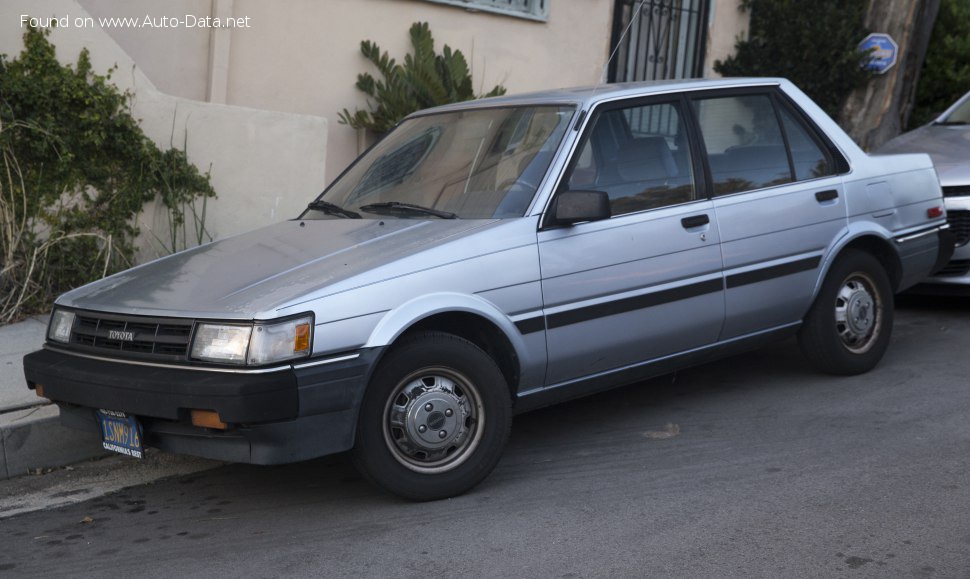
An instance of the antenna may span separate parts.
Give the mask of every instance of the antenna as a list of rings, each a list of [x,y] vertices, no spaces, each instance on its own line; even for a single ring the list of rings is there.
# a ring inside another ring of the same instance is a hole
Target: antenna
[[[616,56],[619,49],[633,25],[640,17],[642,13],[642,8],[645,0],[638,0],[633,8],[634,13],[626,27],[617,42],[617,43],[604,66],[598,85],[603,85],[607,83],[607,78],[610,65]],[[600,88],[596,86],[590,96],[592,98]]]
[[[640,16],[643,3],[647,0],[641,0],[633,6],[634,13],[630,21],[623,30],[623,34],[620,35],[620,39],[616,41],[616,45],[603,67],[603,73],[600,77],[600,81],[589,95],[591,101],[602,86],[606,84],[606,76],[610,71],[610,64],[616,56],[616,54],[633,25]],[[579,126],[577,123],[576,127],[578,130]]]

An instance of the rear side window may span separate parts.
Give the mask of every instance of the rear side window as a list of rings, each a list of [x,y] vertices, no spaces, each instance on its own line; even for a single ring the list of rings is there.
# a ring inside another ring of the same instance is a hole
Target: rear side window
[[[834,173],[826,155],[804,126],[796,120],[792,113],[786,107],[779,107],[782,124],[788,140],[795,172],[795,179],[800,181],[830,175]]]
[[[672,102],[615,108],[598,113],[588,129],[564,182],[567,189],[604,191],[609,195],[612,215],[619,215],[689,202],[695,199],[695,189],[686,126],[679,103]]]
[[[753,94],[694,99],[693,103],[708,156],[715,195],[724,195],[825,176],[834,172],[823,150],[802,124],[784,107],[778,107],[769,94]]]

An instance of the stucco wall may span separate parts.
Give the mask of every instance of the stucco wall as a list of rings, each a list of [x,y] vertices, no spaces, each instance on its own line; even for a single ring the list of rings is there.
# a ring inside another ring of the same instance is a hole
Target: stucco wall
[[[180,29],[156,31],[117,28],[106,31],[133,57],[162,91],[198,99],[224,84],[225,103],[255,108],[323,116],[330,122],[326,174],[332,180],[357,154],[356,132],[337,123],[337,113],[345,107],[352,110],[365,104],[364,96],[354,88],[357,74],[371,68],[359,51],[360,40],[373,40],[400,61],[409,49],[408,29],[414,21],[428,21],[439,50],[445,44],[462,51],[469,60],[476,89],[488,89],[500,82],[512,93],[598,82],[608,57],[613,0],[561,0],[551,3],[548,23],[467,10],[418,0],[177,0],[160,3],[156,0],[80,0],[92,12],[105,16],[127,16],[228,13],[235,17],[250,17],[250,27],[227,30]],[[216,35],[229,45],[226,54],[212,54]],[[220,79],[211,68],[226,65],[228,73]]]
[[[749,25],[749,13],[741,10],[742,0],[711,0],[708,29],[708,37],[705,57],[704,72],[705,77],[720,77],[713,69],[714,61],[724,59],[733,54],[736,41],[740,38],[746,38]]]
[[[320,190],[325,178],[327,120],[320,117],[208,103],[175,97],[156,91],[141,90],[133,103],[133,110],[148,135],[163,135],[163,147],[172,142],[178,147],[184,146],[190,160],[203,171],[211,170],[211,182],[220,198],[208,202],[205,226],[215,240],[297,216]],[[155,237],[168,238],[168,213],[153,207],[138,221],[143,233],[141,258],[153,258],[165,254]]]
[[[158,89],[170,95],[197,100],[206,100],[206,94],[209,65],[207,61],[210,39],[210,30],[203,28],[139,28],[118,26],[105,30],[152,81]],[[146,14],[155,13],[169,15],[211,15],[211,0],[169,0],[149,2],[108,0],[83,0],[80,4],[95,18],[143,18]]]
[[[131,91],[133,112],[148,136],[163,148],[184,146],[189,159],[203,171],[210,170],[213,185],[220,197],[208,204],[207,229],[217,239],[295,216],[320,189],[324,180],[328,122],[322,117],[206,103],[170,95],[159,90],[114,39],[99,27],[54,28],[50,37],[62,62],[73,64],[82,48],[89,49],[93,68],[102,73],[117,64],[112,80],[120,89]],[[75,0],[3,0],[0,4],[0,51],[14,58],[22,49],[21,14],[81,18],[89,14]],[[150,210],[138,220],[142,229],[141,258],[155,257],[160,249],[153,237],[167,237],[166,214]]]

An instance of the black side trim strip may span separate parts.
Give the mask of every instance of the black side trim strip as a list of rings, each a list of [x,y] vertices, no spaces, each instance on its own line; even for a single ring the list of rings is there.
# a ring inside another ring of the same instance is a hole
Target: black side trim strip
[[[552,385],[520,394],[515,404],[514,410],[517,414],[619,386],[654,377],[770,344],[776,343],[781,339],[795,333],[800,324],[791,325],[761,333],[714,344],[695,350],[652,361],[647,361],[569,382]]]
[[[756,283],[805,271],[809,271],[817,268],[821,261],[821,256],[811,257],[774,266],[728,276],[726,281],[728,289]]]
[[[514,323],[521,335],[530,334],[536,332],[545,330],[545,320],[543,316],[539,315],[534,317],[520,320]]]
[[[548,329],[552,329],[608,316],[660,305],[716,292],[723,291],[723,280],[718,278],[688,285],[632,297],[566,311],[551,315],[546,318]]]

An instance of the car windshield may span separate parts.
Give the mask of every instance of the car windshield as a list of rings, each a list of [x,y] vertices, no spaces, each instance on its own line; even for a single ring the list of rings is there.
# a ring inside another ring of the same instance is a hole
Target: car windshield
[[[573,106],[522,106],[466,110],[422,116],[405,121],[374,146],[332,185],[317,202],[311,203],[305,217],[350,217],[355,213],[365,218],[388,217],[429,219],[458,217],[467,219],[521,217],[529,206],[574,113]]]
[[[939,121],[940,124],[955,125],[963,125],[970,124],[970,96],[964,97],[964,98],[962,103],[945,117]]]

